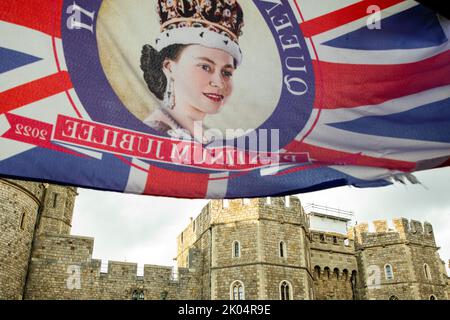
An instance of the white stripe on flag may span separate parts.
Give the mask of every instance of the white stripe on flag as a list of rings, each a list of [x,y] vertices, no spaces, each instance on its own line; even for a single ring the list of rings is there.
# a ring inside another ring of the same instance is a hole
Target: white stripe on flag
[[[297,7],[295,3],[295,0],[288,0],[289,3],[292,10],[293,11],[297,21],[296,21],[298,24],[302,22],[302,20],[299,12],[298,11]],[[294,21],[291,22],[294,23]],[[303,15],[303,12],[302,13]]]
[[[349,121],[368,116],[382,116],[394,114],[411,110],[424,105],[450,98],[450,85],[430,89],[428,90],[399,98],[387,101],[377,105],[369,105],[351,108],[327,109],[323,109],[320,116],[319,121],[320,124],[324,124]]]
[[[315,48],[320,61],[349,64],[366,64],[370,65],[391,64],[400,64],[417,62],[429,58],[446,51],[450,48],[450,40],[441,45],[433,47],[416,49],[375,50],[362,50],[346,49],[331,47],[326,45],[316,44]],[[315,55],[310,55],[314,59]]]
[[[0,46],[9,49],[21,52],[44,59],[50,59],[54,62],[54,56],[52,42],[52,37],[39,31],[15,24],[2,21],[0,21],[0,29],[1,39]]]
[[[54,60],[47,60],[41,60],[9,71],[4,73],[0,74],[0,92],[8,90],[16,87],[48,76],[57,73],[57,69]]]
[[[150,165],[144,162],[134,158],[132,159],[132,163],[138,167],[130,166],[129,178],[128,176],[127,186],[124,191],[129,193],[142,194],[144,193],[150,167]]]
[[[64,51],[61,39],[55,38],[55,44],[57,55],[58,60],[61,72],[62,71],[68,71],[65,58]]]
[[[359,2],[359,0],[338,0],[326,1],[319,2],[316,0],[296,0],[298,4],[301,11],[302,15],[305,20],[310,20],[315,18],[326,14],[330,12],[335,11]],[[296,10],[296,6],[294,5],[292,10]]]
[[[28,28],[5,22],[0,22],[0,33],[2,36],[0,46],[5,48],[34,56],[43,60],[41,60],[31,63],[0,74],[0,91],[5,91],[12,88],[53,74],[58,72],[56,65],[53,51],[52,38],[45,34]]]
[[[67,148],[96,159],[98,160],[102,160],[103,156],[103,153],[87,149],[75,146],[68,144],[58,142],[54,142],[57,144],[63,147],[63,148]]]
[[[352,153],[362,153],[365,155],[374,157],[414,162],[425,159],[440,157],[450,155],[450,143],[435,142],[431,141],[408,139],[388,137],[366,134],[357,133],[335,128],[325,125],[318,125],[312,133],[305,139],[305,143],[331,149]]]
[[[207,192],[205,198],[211,199],[216,198],[221,198],[225,197],[227,192],[228,182],[229,172],[224,172],[226,173],[219,173],[211,174],[209,175],[209,179],[214,179],[208,181]]]
[[[384,168],[380,168],[361,166],[347,166],[349,165],[342,166],[336,165],[338,166],[329,166],[329,168],[333,169],[362,180],[373,180],[386,179],[392,176],[397,174],[401,174],[403,172],[399,171],[389,170]]]

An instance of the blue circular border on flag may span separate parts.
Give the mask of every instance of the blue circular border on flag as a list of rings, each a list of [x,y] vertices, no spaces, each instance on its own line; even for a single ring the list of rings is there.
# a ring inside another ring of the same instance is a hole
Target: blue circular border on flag
[[[269,27],[277,46],[281,62],[283,84],[279,100],[271,116],[256,129],[279,129],[279,147],[282,148],[294,139],[304,127],[312,113],[315,90],[314,74],[311,60],[306,43],[289,2],[281,2],[254,0],[254,4],[258,9]],[[124,105],[111,86],[103,70],[100,60],[95,33],[95,19],[93,32],[81,29],[76,31],[67,28],[66,24],[62,23],[62,38],[65,58],[68,70],[75,90],[83,106],[93,121],[152,134],[159,135],[156,131],[146,125],[132,114]],[[77,5],[88,11],[98,13],[103,0],[92,1],[82,0],[77,0]],[[70,6],[74,2],[71,0],[65,0],[63,8]],[[69,19],[69,15],[63,11],[62,21]],[[224,142],[228,145],[235,145],[234,140]],[[302,63],[301,67],[297,64],[300,59]],[[253,134],[249,132],[249,137]]]

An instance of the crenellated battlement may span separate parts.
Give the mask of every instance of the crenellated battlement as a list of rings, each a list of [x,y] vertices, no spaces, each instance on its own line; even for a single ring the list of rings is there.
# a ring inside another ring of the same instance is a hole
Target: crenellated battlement
[[[241,220],[262,219],[266,219],[270,220],[279,219],[285,223],[302,224],[309,228],[309,220],[304,211],[298,198],[293,196],[287,197],[270,197],[249,199],[219,200],[214,200],[210,202],[211,214],[211,223],[215,224],[235,222]]]
[[[309,218],[304,211],[298,198],[294,196],[287,197],[273,197],[245,199],[217,200],[212,200],[203,208],[201,212],[196,218],[191,220],[187,227],[177,236],[178,254],[178,266],[186,266],[186,253],[182,254],[197,241],[211,226],[215,225],[234,224],[245,221],[254,220],[262,220],[280,221],[283,223],[289,223],[303,226],[307,231],[309,228]]]
[[[432,246],[436,246],[432,225],[427,222],[422,223],[422,222],[415,220],[409,220],[405,218],[395,218],[391,220],[376,220],[369,223],[361,223],[357,225],[349,230],[349,237],[354,239],[359,246],[364,246],[387,245],[392,243],[405,242]]]
[[[329,232],[325,232],[312,230],[310,233],[310,237],[311,241],[310,243],[311,249],[320,249],[326,251],[333,251],[349,253],[354,254],[354,240],[350,239],[344,235],[337,233]]]

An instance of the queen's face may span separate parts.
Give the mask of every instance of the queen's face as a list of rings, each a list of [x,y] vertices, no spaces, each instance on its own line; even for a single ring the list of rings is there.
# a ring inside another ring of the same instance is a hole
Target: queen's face
[[[216,114],[226,102],[232,92],[232,78],[234,70],[234,60],[232,56],[226,52],[218,49],[209,48],[199,45],[188,45],[181,53],[177,61],[168,61],[165,65],[174,81],[175,104],[176,108],[183,108],[187,111],[201,112],[203,114]]]

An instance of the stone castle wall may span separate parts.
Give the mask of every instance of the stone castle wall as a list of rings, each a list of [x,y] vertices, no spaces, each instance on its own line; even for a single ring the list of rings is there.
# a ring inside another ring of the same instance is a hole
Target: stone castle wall
[[[316,299],[350,300],[356,298],[352,285],[352,276],[357,275],[358,268],[354,248],[353,240],[349,240],[346,236],[341,234],[311,231],[311,255],[312,267],[314,271],[314,286]]]
[[[216,200],[210,202],[196,219],[192,221],[177,239],[178,245],[178,253],[177,258],[179,266],[186,266],[189,260],[188,249],[193,246],[203,254],[203,265],[202,278],[204,282],[203,295],[204,299],[230,299],[232,283],[239,280],[245,288],[245,296],[249,299],[279,299],[279,287],[282,281],[288,281],[295,289],[292,294],[294,298],[299,299],[310,298],[310,289],[312,285],[312,275],[310,271],[310,262],[308,232],[309,221],[302,209],[298,199],[291,197],[289,203],[285,203],[285,198],[272,198],[269,203],[266,199],[241,199],[224,201]],[[239,257],[234,257],[234,242],[239,242],[240,253]],[[279,248],[281,240],[284,242],[284,257],[280,257]]]
[[[49,233],[70,235],[73,212],[75,198],[77,194],[76,188],[51,184],[48,186],[43,206],[44,209],[41,216],[39,226],[38,233]]]
[[[400,218],[393,220],[394,228],[389,229],[385,220],[374,221],[375,232],[369,232],[368,224],[360,224],[353,230],[355,238],[355,246],[358,259],[358,269],[362,271],[360,291],[364,299],[388,299],[394,296],[400,299],[423,299],[428,300],[432,294],[438,299],[445,299],[445,291],[446,285],[442,274],[439,257],[431,225],[427,223],[423,224],[417,221]],[[387,268],[392,269],[392,277],[388,273]],[[426,276],[425,265],[427,270],[428,276]]]
[[[0,179],[0,264],[1,268],[0,273],[0,299],[21,299],[27,275],[36,220],[44,188],[42,184],[38,183],[12,180]]]
[[[171,267],[148,265],[144,265],[144,276],[137,276],[137,264],[111,261],[108,264],[108,273],[101,272],[101,260],[92,259],[94,239],[85,237],[58,235],[47,235],[44,237],[40,237],[36,244],[36,249],[33,255],[30,280],[27,286],[25,299],[87,299],[130,300],[135,290],[142,291],[146,299],[200,299],[201,284],[195,271],[184,268],[178,269],[178,279],[173,279]]]
[[[395,218],[391,229],[384,220],[374,221],[375,232],[369,232],[368,224],[360,224],[350,230],[348,235],[310,230],[309,219],[297,198],[289,197],[211,201],[177,238],[178,246],[177,260],[178,276],[174,277],[172,267],[144,265],[144,276],[137,276],[137,264],[109,261],[107,272],[102,272],[101,260],[92,259],[94,239],[70,235],[73,207],[76,192],[75,188],[20,181],[0,180],[0,263],[0,299],[131,299],[137,291],[146,299],[231,299],[232,285],[238,281],[245,289],[245,299],[281,299],[281,283],[288,283],[290,299],[387,299],[394,295],[401,299],[429,299],[431,295],[439,299],[449,299],[448,277],[439,257],[431,224]],[[385,269],[386,264],[392,265],[393,279],[386,279]],[[236,241],[239,245],[239,256],[233,255]],[[374,274],[378,276],[379,283],[372,283]],[[423,271],[426,263],[428,273]]]

